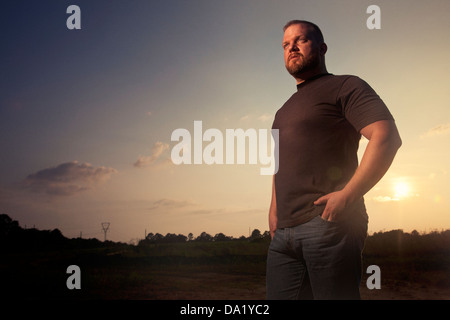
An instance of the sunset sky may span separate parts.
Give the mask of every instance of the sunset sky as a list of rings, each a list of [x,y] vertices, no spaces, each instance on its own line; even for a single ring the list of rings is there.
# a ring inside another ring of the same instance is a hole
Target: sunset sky
[[[170,158],[172,148],[178,143],[171,141],[171,133],[180,127],[194,133],[194,121],[202,121],[203,129],[271,129],[274,114],[296,90],[295,81],[285,70],[282,50],[283,24],[292,19],[311,20],[321,27],[328,47],[326,58],[328,71],[334,74],[354,74],[366,80],[384,100],[396,120],[403,144],[389,172],[365,197],[369,218],[369,233],[397,229],[425,232],[450,228],[450,94],[448,76],[450,72],[449,0],[308,1],[229,0],[151,1],[76,1],[2,1],[0,5],[0,180],[0,213],[6,213],[23,227],[60,230],[66,237],[103,238],[101,222],[110,222],[108,240],[127,242],[144,237],[145,233],[172,233],[197,236],[204,231],[214,236],[220,232],[233,237],[248,236],[249,229],[268,230],[267,215],[270,202],[272,176],[260,175],[260,164],[173,165]],[[381,30],[368,30],[366,8],[373,3],[381,8]],[[81,10],[81,30],[69,30],[66,25],[68,5],[77,4]],[[359,156],[367,143],[362,140]]]

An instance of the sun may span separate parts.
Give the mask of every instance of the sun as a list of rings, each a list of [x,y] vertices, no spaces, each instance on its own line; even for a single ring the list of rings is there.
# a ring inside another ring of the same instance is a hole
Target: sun
[[[408,183],[403,181],[399,181],[398,183],[397,181],[394,187],[395,191],[395,197],[398,198],[404,198],[408,196],[410,192],[410,187]]]

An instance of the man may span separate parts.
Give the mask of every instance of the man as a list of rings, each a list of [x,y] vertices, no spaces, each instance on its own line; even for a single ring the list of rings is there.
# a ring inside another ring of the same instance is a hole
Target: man
[[[272,129],[279,129],[279,168],[273,179],[272,199],[269,212],[269,225],[272,238],[267,257],[267,299],[360,299],[359,286],[361,278],[361,255],[367,233],[368,218],[362,196],[373,187],[387,171],[401,143],[394,119],[384,103],[368,84],[356,76],[338,76],[328,73],[325,64],[326,45],[321,31],[314,23],[294,19],[284,26],[283,48],[286,70],[297,80],[297,91],[276,113]],[[358,167],[357,151],[361,135],[370,140]]]

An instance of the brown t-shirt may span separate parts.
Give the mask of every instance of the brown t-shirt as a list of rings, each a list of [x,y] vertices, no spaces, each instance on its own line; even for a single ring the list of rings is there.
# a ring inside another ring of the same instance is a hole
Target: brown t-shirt
[[[323,212],[324,206],[316,206],[313,202],[323,195],[342,189],[353,175],[358,165],[357,152],[361,136],[360,130],[371,123],[381,120],[394,120],[385,104],[371,87],[364,81],[356,76],[324,74],[312,78],[298,85],[297,90],[276,113],[272,128],[279,130],[279,166],[275,178],[275,183],[278,221],[277,228],[292,227],[306,222]],[[356,214],[367,218],[364,200],[360,199],[350,210],[349,214]]]

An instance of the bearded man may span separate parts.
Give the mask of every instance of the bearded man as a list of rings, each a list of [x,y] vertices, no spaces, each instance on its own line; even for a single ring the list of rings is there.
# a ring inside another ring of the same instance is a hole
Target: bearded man
[[[363,197],[387,172],[401,144],[401,139],[390,111],[374,90],[364,80],[352,75],[334,75],[327,72],[325,57],[327,49],[321,30],[312,22],[301,20],[293,20],[284,25],[283,49],[286,69],[297,81],[297,90],[276,113],[272,128],[279,130],[278,172],[273,176],[272,198],[269,211],[269,226],[272,239],[268,252],[266,277],[267,299],[360,299],[359,288],[362,270],[361,257],[367,233],[368,218]],[[370,140],[359,165],[357,152],[361,136]]]

